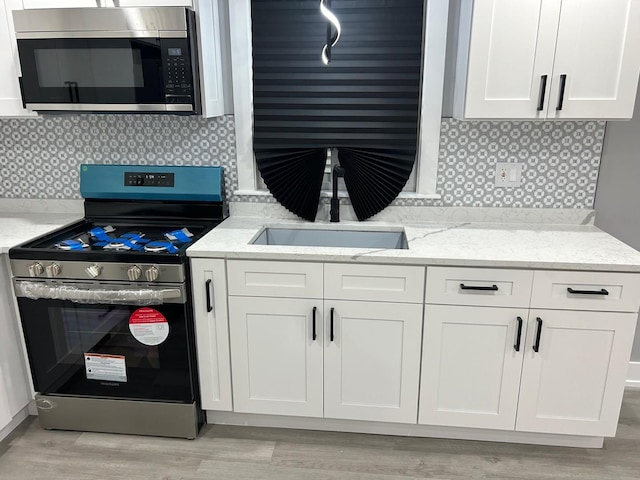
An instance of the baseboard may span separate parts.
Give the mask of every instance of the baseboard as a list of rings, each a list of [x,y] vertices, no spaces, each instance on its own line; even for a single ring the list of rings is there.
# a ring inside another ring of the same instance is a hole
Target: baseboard
[[[426,437],[448,439],[476,440],[509,443],[515,443],[586,448],[602,448],[604,437],[598,437],[521,432],[472,428],[449,427],[409,424],[400,424],[377,422],[269,415],[248,414],[214,411],[207,411],[207,423],[214,424],[312,430],[346,432],[400,436]]]
[[[28,406],[20,411],[14,416],[12,420],[7,426],[0,430],[0,441],[4,440],[9,434],[29,416],[29,410]]]
[[[625,388],[640,389],[640,362],[635,362],[631,361],[633,362],[629,362],[629,366]]]

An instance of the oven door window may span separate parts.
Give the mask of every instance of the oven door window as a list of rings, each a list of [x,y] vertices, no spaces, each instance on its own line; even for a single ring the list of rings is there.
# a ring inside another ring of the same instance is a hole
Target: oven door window
[[[23,77],[24,98],[26,103],[81,103],[144,104],[165,103],[160,42],[154,38],[113,39],[39,39],[17,40]]]
[[[141,307],[114,305],[87,305],[55,300],[33,300],[19,297],[19,305],[35,387],[41,393],[104,397],[192,402],[194,398],[190,360],[190,349],[184,304],[168,304],[153,306],[152,319],[167,319],[160,327],[168,329],[168,335],[154,335],[153,329],[147,333],[138,323],[131,333],[130,322],[139,321]]]

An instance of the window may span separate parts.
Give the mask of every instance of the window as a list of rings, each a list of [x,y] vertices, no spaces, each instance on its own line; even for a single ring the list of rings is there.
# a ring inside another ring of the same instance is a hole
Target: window
[[[447,29],[448,5],[447,0],[431,0],[424,7],[425,32],[422,64],[423,72],[420,105],[416,171],[415,192],[403,194],[406,196],[437,197],[435,193],[440,121],[442,105],[442,91]],[[251,0],[234,0],[230,5],[231,34],[235,108],[238,164],[239,194],[247,194],[256,193],[257,179],[253,149],[253,83],[251,17]]]

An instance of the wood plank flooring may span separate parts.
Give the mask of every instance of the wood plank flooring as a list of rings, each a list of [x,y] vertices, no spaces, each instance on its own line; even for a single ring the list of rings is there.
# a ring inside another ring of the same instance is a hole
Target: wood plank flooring
[[[640,390],[626,392],[617,437],[605,440],[604,449],[585,449],[370,435],[211,425],[206,426],[196,441],[131,436],[42,430],[36,418],[27,420],[7,439],[0,443],[0,480],[328,480],[337,479],[352,480],[467,479],[516,480],[550,479],[619,480],[640,479]]]

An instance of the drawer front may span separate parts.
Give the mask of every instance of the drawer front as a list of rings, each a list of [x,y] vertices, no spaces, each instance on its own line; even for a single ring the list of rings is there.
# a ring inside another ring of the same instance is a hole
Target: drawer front
[[[426,303],[433,304],[509,307],[529,307],[533,277],[532,271],[470,268],[428,267],[427,272]]]
[[[228,265],[228,282],[229,296],[254,296],[300,298],[323,298],[323,265],[319,263],[289,262],[257,261],[229,260]]]
[[[637,312],[640,305],[640,274],[628,273],[574,272],[557,271],[536,271],[534,275],[534,283],[531,304],[532,308],[537,308],[633,312]]]
[[[326,299],[414,303],[422,303],[424,288],[424,268],[412,266],[365,265],[343,264],[325,264],[324,290]]]

